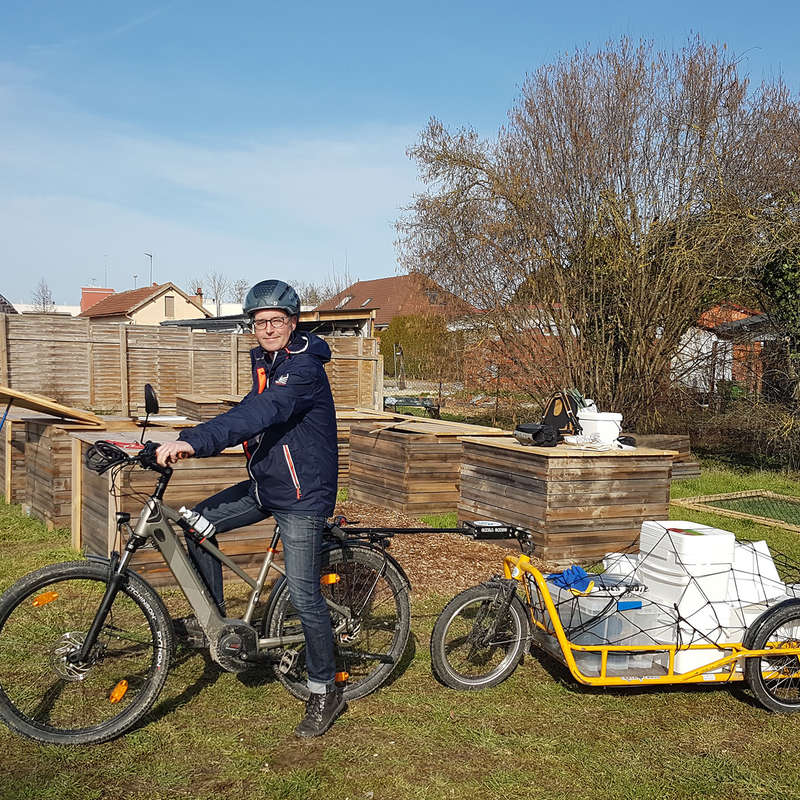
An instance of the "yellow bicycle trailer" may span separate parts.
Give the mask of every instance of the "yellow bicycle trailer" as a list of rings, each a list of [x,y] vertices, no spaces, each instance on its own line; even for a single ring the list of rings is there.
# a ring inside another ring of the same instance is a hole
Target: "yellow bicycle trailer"
[[[466,532],[475,538],[517,538],[523,554],[505,556],[502,575],[462,592],[450,601],[437,619],[431,638],[432,667],[437,680],[454,689],[475,690],[499,684],[514,671],[531,644],[564,663],[577,682],[592,686],[621,687],[702,683],[728,683],[746,680],[755,697],[768,709],[780,713],[800,711],[800,598],[791,597],[763,605],[764,610],[743,629],[735,642],[724,638],[733,631],[722,626],[706,633],[680,617],[678,602],[671,607],[648,600],[646,587],[632,580],[608,579],[602,574],[588,574],[588,587],[579,589],[562,586],[545,576],[531,561],[532,541],[529,533],[517,527],[483,523],[467,527]],[[630,624],[634,617],[640,622],[646,612],[659,622],[651,629]],[[800,569],[783,556],[782,563],[800,576]]]

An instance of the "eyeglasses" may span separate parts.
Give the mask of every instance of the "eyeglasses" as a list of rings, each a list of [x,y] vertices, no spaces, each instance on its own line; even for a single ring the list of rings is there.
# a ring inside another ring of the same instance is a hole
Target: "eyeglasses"
[[[274,317],[267,319],[252,320],[252,327],[257,330],[265,330],[269,323],[275,330],[280,330],[290,323],[290,317]]]

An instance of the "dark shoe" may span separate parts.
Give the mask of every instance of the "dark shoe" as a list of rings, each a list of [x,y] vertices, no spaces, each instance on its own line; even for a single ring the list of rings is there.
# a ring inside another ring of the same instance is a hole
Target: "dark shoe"
[[[295,736],[302,738],[309,738],[319,736],[327,732],[336,719],[348,707],[342,696],[342,687],[336,687],[324,693],[311,693],[306,704],[306,715],[294,730]]]
[[[172,620],[174,633],[178,642],[189,648],[202,649],[208,647],[208,640],[199,622],[193,614],[192,616],[177,618]]]

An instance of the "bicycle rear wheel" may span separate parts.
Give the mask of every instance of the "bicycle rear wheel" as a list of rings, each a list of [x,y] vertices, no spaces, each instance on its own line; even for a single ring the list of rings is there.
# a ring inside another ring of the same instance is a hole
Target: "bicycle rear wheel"
[[[430,648],[433,674],[440,682],[451,688],[463,690],[477,690],[497,685],[511,675],[523,657],[529,630],[524,607],[515,593],[511,599],[507,613],[502,613],[505,604],[507,587],[502,583],[489,582],[463,591],[447,604],[436,621],[431,637]]]
[[[745,658],[745,677],[751,690],[758,701],[767,709],[779,713],[795,713],[800,711],[800,658],[795,655],[785,655],[776,651],[775,655]],[[746,645],[753,650],[787,647],[800,648],[800,601],[790,599],[764,613],[755,623],[752,630],[747,633]]]
[[[21,579],[0,598],[0,718],[13,730],[37,741],[58,744],[91,744],[107,741],[125,732],[144,716],[155,701],[167,677],[172,647],[172,633],[169,617],[159,596],[140,578],[130,573],[115,599],[95,645],[86,663],[71,663],[68,656],[80,649],[107,587],[108,567],[90,562],[71,562],[48,566]]]
[[[410,631],[410,608],[407,582],[381,553],[365,547],[343,546],[323,553],[322,593],[327,597],[350,610],[352,618],[335,638],[336,669],[344,688],[344,698],[348,700],[358,699],[374,691],[388,679],[405,650]],[[277,588],[265,626],[268,636],[289,636],[303,632],[300,619],[290,600],[287,583],[283,581]],[[295,696],[301,699],[308,698],[305,645],[301,644],[285,649],[284,667],[275,669],[278,679]],[[334,630],[343,622],[342,616],[333,609],[331,613]],[[339,577],[335,582],[326,582],[327,574]]]

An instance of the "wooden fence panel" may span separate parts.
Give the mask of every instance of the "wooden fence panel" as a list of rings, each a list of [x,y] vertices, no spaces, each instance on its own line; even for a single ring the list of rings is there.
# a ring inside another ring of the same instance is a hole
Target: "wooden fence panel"
[[[141,326],[128,326],[127,331],[128,365],[128,380],[132,413],[144,407],[144,384],[150,382],[157,391],[160,404],[166,409],[175,409],[176,393],[185,391],[191,386],[190,355],[191,351],[189,330],[180,328],[153,328]]]
[[[152,383],[165,409],[174,409],[177,393],[244,394],[251,388],[250,349],[257,344],[253,334],[194,333],[184,328],[137,326],[45,315],[0,315],[2,326],[0,362],[8,386],[17,390],[46,395],[65,405],[109,412],[136,413],[143,408],[143,387],[146,382]],[[331,348],[333,358],[326,366],[335,402],[338,406],[380,409],[382,404],[382,363],[377,340],[350,336],[325,337]]]
[[[204,394],[229,394],[236,393],[231,384],[231,353],[230,334],[222,333],[197,333],[193,333],[192,349],[193,357],[192,374],[192,391]],[[179,390],[180,394],[189,392]]]
[[[113,323],[92,323],[90,329],[91,384],[90,389],[89,407],[105,411],[121,411],[120,325]]]
[[[88,321],[49,315],[7,315],[7,341],[9,370],[9,386],[20,390],[44,395],[68,406],[88,407],[89,403],[88,389],[90,381],[88,343]]]

